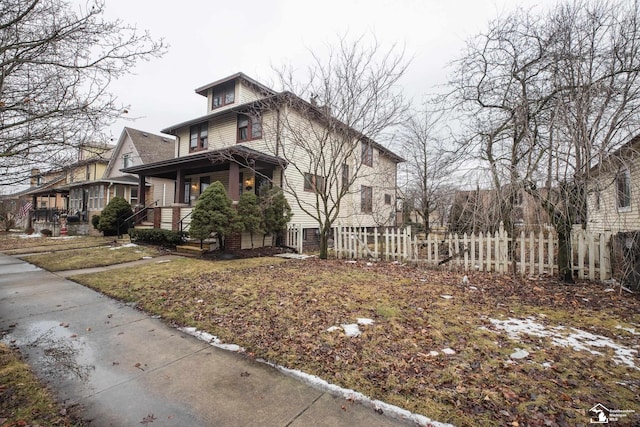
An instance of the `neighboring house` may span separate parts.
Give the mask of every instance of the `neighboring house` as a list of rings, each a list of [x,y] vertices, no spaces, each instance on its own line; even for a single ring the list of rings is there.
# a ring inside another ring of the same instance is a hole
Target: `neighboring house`
[[[156,200],[161,201],[164,194],[173,196],[173,181],[152,179],[142,185],[144,194],[141,198],[139,193],[140,183],[138,177],[119,171],[124,166],[140,165],[146,161],[152,162],[174,157],[174,140],[169,136],[160,136],[125,127],[116,145],[87,144],[80,147],[77,161],[63,168],[45,173],[33,172],[32,187],[25,194],[33,199],[33,209],[31,213],[33,228],[37,231],[47,228],[52,230],[55,235],[59,234],[61,229],[66,229],[69,234],[100,234],[91,226],[91,217],[99,215],[112,198],[118,196],[125,198],[135,208],[141,208],[139,199]]]
[[[484,190],[479,189],[468,191],[459,191],[455,193],[449,215],[449,232],[461,234],[465,233],[470,234],[493,232],[499,229],[501,219],[499,199],[500,196],[496,190]],[[523,231],[527,234],[531,231],[538,232],[549,228],[549,222],[547,213],[543,211],[533,197],[524,191],[518,191],[513,200],[511,221],[518,232]]]
[[[614,233],[640,230],[640,135],[633,138],[618,150],[595,166],[590,173],[588,188],[587,211],[587,230],[595,232],[610,232]]]
[[[265,183],[294,189],[297,196],[304,203],[315,203],[314,189],[324,185],[324,178],[316,175],[309,169],[309,158],[300,149],[296,152],[296,144],[282,127],[282,120],[297,121],[304,126],[300,111],[319,111],[317,107],[288,92],[278,93],[240,72],[196,89],[196,93],[206,98],[206,114],[165,129],[161,132],[176,135],[175,158],[141,165],[123,168],[123,172],[137,174],[141,182],[149,177],[175,180],[175,197],[160,207],[161,215],[155,215],[155,227],[166,229],[188,229],[190,213],[199,196],[212,182],[219,181],[224,185],[230,198],[236,203],[244,191],[254,192]],[[342,215],[338,220],[341,225],[368,226],[393,225],[395,218],[396,194],[396,166],[402,159],[380,145],[363,137],[362,146],[353,161],[362,161],[370,171],[367,180],[357,181],[341,208]],[[316,238],[317,221],[303,212],[290,193],[285,192],[294,215],[292,221],[303,226],[305,240],[312,241]],[[245,248],[250,244],[244,235],[238,246]],[[348,165],[342,169],[345,174],[350,173]],[[295,167],[287,162],[295,158]]]

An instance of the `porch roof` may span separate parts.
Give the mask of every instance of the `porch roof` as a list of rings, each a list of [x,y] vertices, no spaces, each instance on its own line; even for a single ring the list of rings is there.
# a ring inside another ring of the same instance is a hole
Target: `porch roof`
[[[242,145],[238,145],[221,149],[200,152],[190,155],[121,169],[122,172],[152,177],[171,179],[176,179],[178,171],[181,170],[189,174],[195,174],[227,170],[229,163],[236,163],[242,166],[249,166],[255,169],[266,168],[272,168],[276,166],[286,167],[287,163],[284,159],[255,150]]]
[[[71,183],[58,187],[59,189],[67,191],[72,188],[100,184],[117,184],[134,186],[138,186],[138,178],[133,176],[123,176],[120,177],[104,179],[90,180],[78,181]],[[150,186],[152,184],[146,183],[146,186]]]

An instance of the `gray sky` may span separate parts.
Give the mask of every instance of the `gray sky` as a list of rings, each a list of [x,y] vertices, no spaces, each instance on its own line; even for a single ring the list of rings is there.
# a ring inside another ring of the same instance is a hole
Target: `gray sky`
[[[346,33],[355,37],[365,33],[373,33],[381,44],[388,46],[394,43],[406,47],[406,55],[414,58],[403,81],[403,89],[408,97],[418,101],[447,80],[447,63],[459,56],[467,38],[484,30],[490,20],[519,6],[541,8],[538,4],[550,4],[553,0],[376,0],[327,0],[310,2],[302,0],[247,0],[240,2],[213,0],[206,1],[196,0],[171,1],[153,0],[106,0],[107,18],[117,17],[144,30],[149,30],[154,38],[163,37],[170,46],[165,57],[138,64],[132,75],[118,81],[110,88],[123,105],[130,105],[128,116],[137,120],[133,121],[118,120],[110,129],[115,143],[124,125],[155,133],[171,125],[206,114],[206,101],[193,89],[240,71],[267,85],[275,81],[273,67],[289,65],[302,70],[310,60],[310,50],[318,51]]]

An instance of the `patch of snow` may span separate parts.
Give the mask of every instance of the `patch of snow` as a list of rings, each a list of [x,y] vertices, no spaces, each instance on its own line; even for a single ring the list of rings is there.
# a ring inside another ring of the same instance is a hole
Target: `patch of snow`
[[[49,239],[60,240],[74,239],[79,238],[83,236],[59,236],[55,237],[52,237]]]
[[[469,279],[467,275],[464,275],[462,279],[462,283],[463,285],[467,285],[469,283]]]
[[[357,318],[357,323],[360,325],[370,325],[374,323],[375,322],[371,319],[367,318]]]
[[[474,286],[469,286],[469,289],[472,290],[478,290],[478,288]]]
[[[136,247],[139,245],[132,243],[128,243],[123,245],[117,246],[115,246],[108,249],[112,250],[115,250],[123,248]]]
[[[341,326],[344,331],[346,336],[349,337],[357,337],[361,335],[361,332],[358,326],[358,324],[342,324]]]
[[[366,265],[370,267],[373,266],[373,263],[369,262],[367,262]]]
[[[223,343],[220,339],[213,335],[209,333],[197,330],[195,327],[181,327],[177,329],[192,336],[193,336],[212,345],[212,346],[226,350],[234,352],[243,352],[246,350],[244,348],[238,345],[234,344],[227,344]]]
[[[287,375],[295,378],[321,391],[355,402],[359,403],[375,410],[380,410],[388,416],[411,423],[415,425],[439,427],[455,427],[451,424],[439,422],[422,415],[413,413],[409,411],[379,400],[374,400],[368,397],[363,394],[350,389],[346,389],[330,383],[316,376],[305,373],[301,371],[287,368],[258,358],[257,360],[270,366]]]
[[[612,288],[608,288],[603,291],[605,292],[613,292],[616,290]]]
[[[441,298],[445,299],[449,300],[447,299],[451,299],[454,297],[450,295],[441,295]]]
[[[542,366],[546,368],[551,368],[552,366],[552,362],[545,362],[541,364],[543,365]]]
[[[34,233],[30,234],[21,234],[17,237],[22,238],[38,238],[42,237],[42,234],[38,233]]]
[[[350,264],[357,264],[357,261],[353,260],[347,260],[349,261],[345,261],[345,263]]]
[[[171,262],[171,260],[160,260],[156,262],[158,264]]]
[[[440,353],[437,351],[433,350],[428,353],[429,355],[430,356],[435,357],[439,355]]]
[[[204,300],[203,299],[199,299],[195,302],[200,303],[204,303]]]
[[[623,364],[632,368],[639,369],[635,364],[634,360],[638,351],[616,343],[610,338],[594,334],[575,328],[567,328],[563,326],[548,328],[543,325],[536,322],[532,318],[522,319],[517,319],[511,318],[504,321],[490,318],[490,322],[497,328],[505,331],[511,339],[517,340],[521,334],[525,334],[540,337],[549,337],[555,346],[570,347],[577,351],[586,351],[596,355],[602,355],[602,353],[593,349],[606,347],[614,349],[615,354],[613,361],[618,364]]]
[[[529,356],[529,352],[523,349],[516,349],[516,351],[510,355],[510,358],[513,359],[523,359]]]
[[[618,325],[614,328],[619,329],[629,332],[633,335],[640,335],[640,332],[636,332],[635,328],[625,328],[620,325]]]
[[[330,327],[325,331],[329,332],[333,332],[337,330],[341,330],[343,329],[337,326],[332,326]]]
[[[443,354],[448,355],[452,355],[456,354],[455,350],[454,350],[450,348],[445,348],[441,350]]]

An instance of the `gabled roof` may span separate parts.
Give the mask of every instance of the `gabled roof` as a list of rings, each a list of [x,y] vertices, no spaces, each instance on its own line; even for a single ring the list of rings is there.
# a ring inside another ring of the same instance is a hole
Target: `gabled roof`
[[[272,95],[277,93],[272,89],[249,77],[242,72],[238,72],[222,79],[213,82],[205,85],[196,89],[195,88],[195,92],[201,95],[206,97],[208,89],[237,79],[241,79],[264,92],[268,95]]]
[[[151,163],[172,158],[174,157],[175,151],[175,139],[170,136],[163,136],[150,133],[127,127],[123,129],[129,136],[137,151],[143,163]]]

